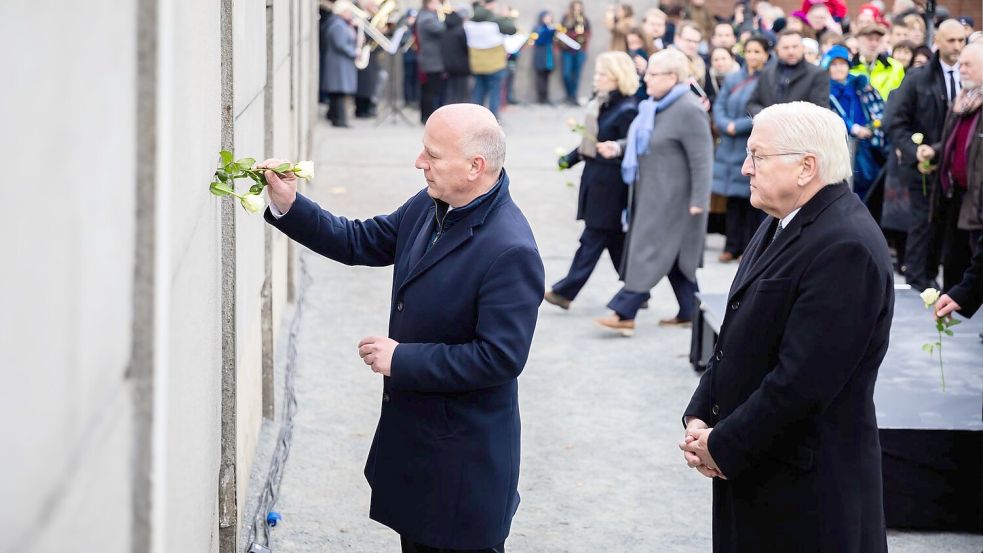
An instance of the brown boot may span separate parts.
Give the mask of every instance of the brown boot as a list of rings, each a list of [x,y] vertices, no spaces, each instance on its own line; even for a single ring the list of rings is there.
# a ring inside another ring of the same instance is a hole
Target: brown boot
[[[545,293],[544,298],[546,302],[559,307],[565,310],[568,310],[572,302],[568,299],[551,291]]]
[[[634,335],[635,325],[634,320],[621,320],[616,313],[607,316],[594,319],[594,322],[605,329],[616,331],[625,337],[630,337]]]
[[[659,321],[659,326],[671,326],[684,327],[691,326],[692,322],[691,320],[684,320],[674,317],[670,319],[664,319]]]

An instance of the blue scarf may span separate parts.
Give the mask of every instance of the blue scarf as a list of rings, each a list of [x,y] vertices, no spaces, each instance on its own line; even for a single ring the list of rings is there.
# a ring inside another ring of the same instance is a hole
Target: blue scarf
[[[638,107],[638,114],[631,124],[628,132],[627,143],[621,167],[622,180],[629,186],[633,185],[638,177],[639,162],[638,158],[647,154],[656,119],[656,115],[670,106],[680,97],[690,92],[690,84],[677,84],[661,100],[648,99],[641,102]]]

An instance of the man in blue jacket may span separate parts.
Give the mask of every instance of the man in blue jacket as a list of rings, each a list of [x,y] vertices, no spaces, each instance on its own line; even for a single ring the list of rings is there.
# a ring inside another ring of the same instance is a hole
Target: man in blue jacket
[[[426,124],[422,150],[414,165],[423,171],[428,186],[392,213],[361,221],[335,216],[296,192],[296,177],[266,172],[271,204],[265,219],[294,240],[327,257],[348,265],[395,266],[388,337],[367,337],[358,346],[363,362],[384,376],[380,418],[364,472],[372,490],[370,517],[400,533],[403,552],[502,551],[518,502],[520,439],[517,378],[526,363],[545,286],[543,264],[528,222],[509,196],[509,179],[504,169],[505,136],[493,115],[483,107],[457,103],[437,110]],[[281,162],[270,159],[264,166],[275,166]]]

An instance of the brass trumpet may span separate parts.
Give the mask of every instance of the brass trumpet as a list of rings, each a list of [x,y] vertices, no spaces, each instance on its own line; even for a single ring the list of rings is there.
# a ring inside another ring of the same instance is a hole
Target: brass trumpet
[[[376,45],[381,46],[389,52],[392,48],[391,43],[384,33],[390,17],[399,8],[397,0],[384,0],[374,15],[358,7],[353,8],[353,18],[358,24],[360,36],[368,35]],[[358,70],[365,69],[368,65],[374,45],[367,43],[362,46],[356,58],[355,65]]]

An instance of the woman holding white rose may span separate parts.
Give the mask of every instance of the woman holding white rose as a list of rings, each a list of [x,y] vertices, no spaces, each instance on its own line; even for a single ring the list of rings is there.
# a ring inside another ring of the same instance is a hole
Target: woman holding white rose
[[[616,269],[621,266],[625,233],[622,227],[622,214],[627,204],[628,190],[622,179],[619,160],[598,155],[597,142],[623,139],[638,112],[634,94],[638,86],[638,78],[632,61],[628,54],[621,52],[605,52],[597,58],[594,78],[594,87],[596,94],[587,107],[581,145],[558,160],[559,167],[563,170],[583,161],[585,166],[582,174],[578,200],[577,219],[584,221],[585,227],[568,273],[545,294],[545,301],[567,310],[588,280],[603,253],[606,249]]]
[[[626,139],[599,143],[597,152],[606,157],[622,157],[622,179],[631,186],[627,218],[628,230],[625,255],[622,263],[623,289],[607,304],[615,313],[594,321],[603,327],[630,337],[634,332],[636,314],[649,297],[649,291],[667,275],[679,304],[679,312],[673,317],[661,320],[659,325],[688,325],[695,312],[696,269],[701,266],[712,175],[713,145],[707,113],[689,87],[690,71],[688,58],[679,50],[667,49],[654,54],[650,59],[645,77],[649,99],[642,103]]]

